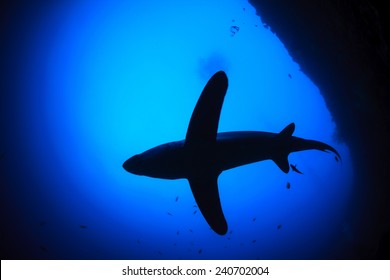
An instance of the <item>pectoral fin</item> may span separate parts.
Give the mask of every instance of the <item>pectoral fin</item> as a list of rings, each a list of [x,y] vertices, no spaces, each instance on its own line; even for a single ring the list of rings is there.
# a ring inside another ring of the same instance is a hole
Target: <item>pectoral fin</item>
[[[210,175],[204,174],[204,176],[193,178],[188,179],[193,194],[196,202],[202,214],[211,228],[217,233],[221,235],[225,235],[228,228],[227,223],[222,210],[219,194],[217,181],[219,176],[215,175]]]
[[[225,72],[219,71],[212,76],[204,88],[199,98],[191,117],[186,136],[185,143],[188,145],[199,142],[215,142],[217,133],[220,115],[224,99],[228,86],[228,80]]]

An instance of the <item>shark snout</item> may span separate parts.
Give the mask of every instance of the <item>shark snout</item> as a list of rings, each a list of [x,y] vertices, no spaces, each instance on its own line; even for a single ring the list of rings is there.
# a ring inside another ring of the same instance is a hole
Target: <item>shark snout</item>
[[[133,174],[139,174],[139,169],[141,162],[141,158],[139,155],[135,155],[127,160],[123,163],[123,168],[127,171]]]

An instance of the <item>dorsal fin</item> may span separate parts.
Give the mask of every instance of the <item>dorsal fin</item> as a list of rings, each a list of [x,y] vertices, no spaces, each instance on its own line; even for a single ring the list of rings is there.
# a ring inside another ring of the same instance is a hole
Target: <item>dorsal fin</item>
[[[288,160],[288,155],[289,153],[282,152],[271,158],[284,173],[288,173],[290,169],[290,166]],[[285,127],[280,133],[276,135],[276,140],[284,140],[292,136],[293,133],[295,129],[295,123],[291,123]]]
[[[191,117],[188,128],[185,141],[186,145],[196,142],[203,141],[216,141],[216,138],[221,110],[228,85],[228,80],[225,72],[219,71],[212,76],[204,88],[199,98]]]
[[[284,139],[288,137],[292,136],[293,132],[294,134],[295,128],[295,123],[291,123],[285,127],[277,136],[277,138]]]

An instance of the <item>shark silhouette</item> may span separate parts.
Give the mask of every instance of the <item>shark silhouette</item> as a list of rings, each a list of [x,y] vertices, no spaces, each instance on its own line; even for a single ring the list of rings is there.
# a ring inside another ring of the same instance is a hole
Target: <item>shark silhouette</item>
[[[273,160],[283,172],[288,173],[290,169],[288,155],[292,152],[314,149],[322,151],[330,151],[334,153],[336,158],[340,158],[339,153],[332,147],[322,142],[300,138],[292,136],[295,129],[295,124],[291,123],[278,133],[251,131],[244,131],[217,133],[221,109],[228,86],[228,80],[225,72],[219,71],[212,76],[202,91],[191,117],[185,140],[167,143],[153,148],[132,157],[124,162],[123,168],[130,173],[164,179],[177,179],[184,178],[188,180],[194,197],[200,211],[213,231],[221,235],[227,234],[228,226],[222,210],[217,182],[219,176],[223,171],[243,165],[265,160]]]

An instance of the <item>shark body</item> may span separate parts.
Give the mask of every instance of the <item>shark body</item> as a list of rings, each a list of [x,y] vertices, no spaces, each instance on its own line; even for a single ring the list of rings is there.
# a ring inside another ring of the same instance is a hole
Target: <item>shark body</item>
[[[187,179],[199,209],[212,230],[221,235],[226,234],[228,229],[227,223],[223,213],[218,190],[218,177],[223,171],[243,165],[265,160],[273,160],[283,172],[288,173],[290,169],[288,158],[289,153],[313,149],[333,152],[337,160],[341,158],[339,154],[333,147],[321,142],[292,136],[296,126],[292,122],[279,133],[252,131],[242,131],[217,133],[221,109],[228,86],[228,80],[226,74],[221,70],[212,76],[204,88],[192,114],[185,139],[160,145],[130,158],[123,163],[124,170],[134,174],[164,179]]]

